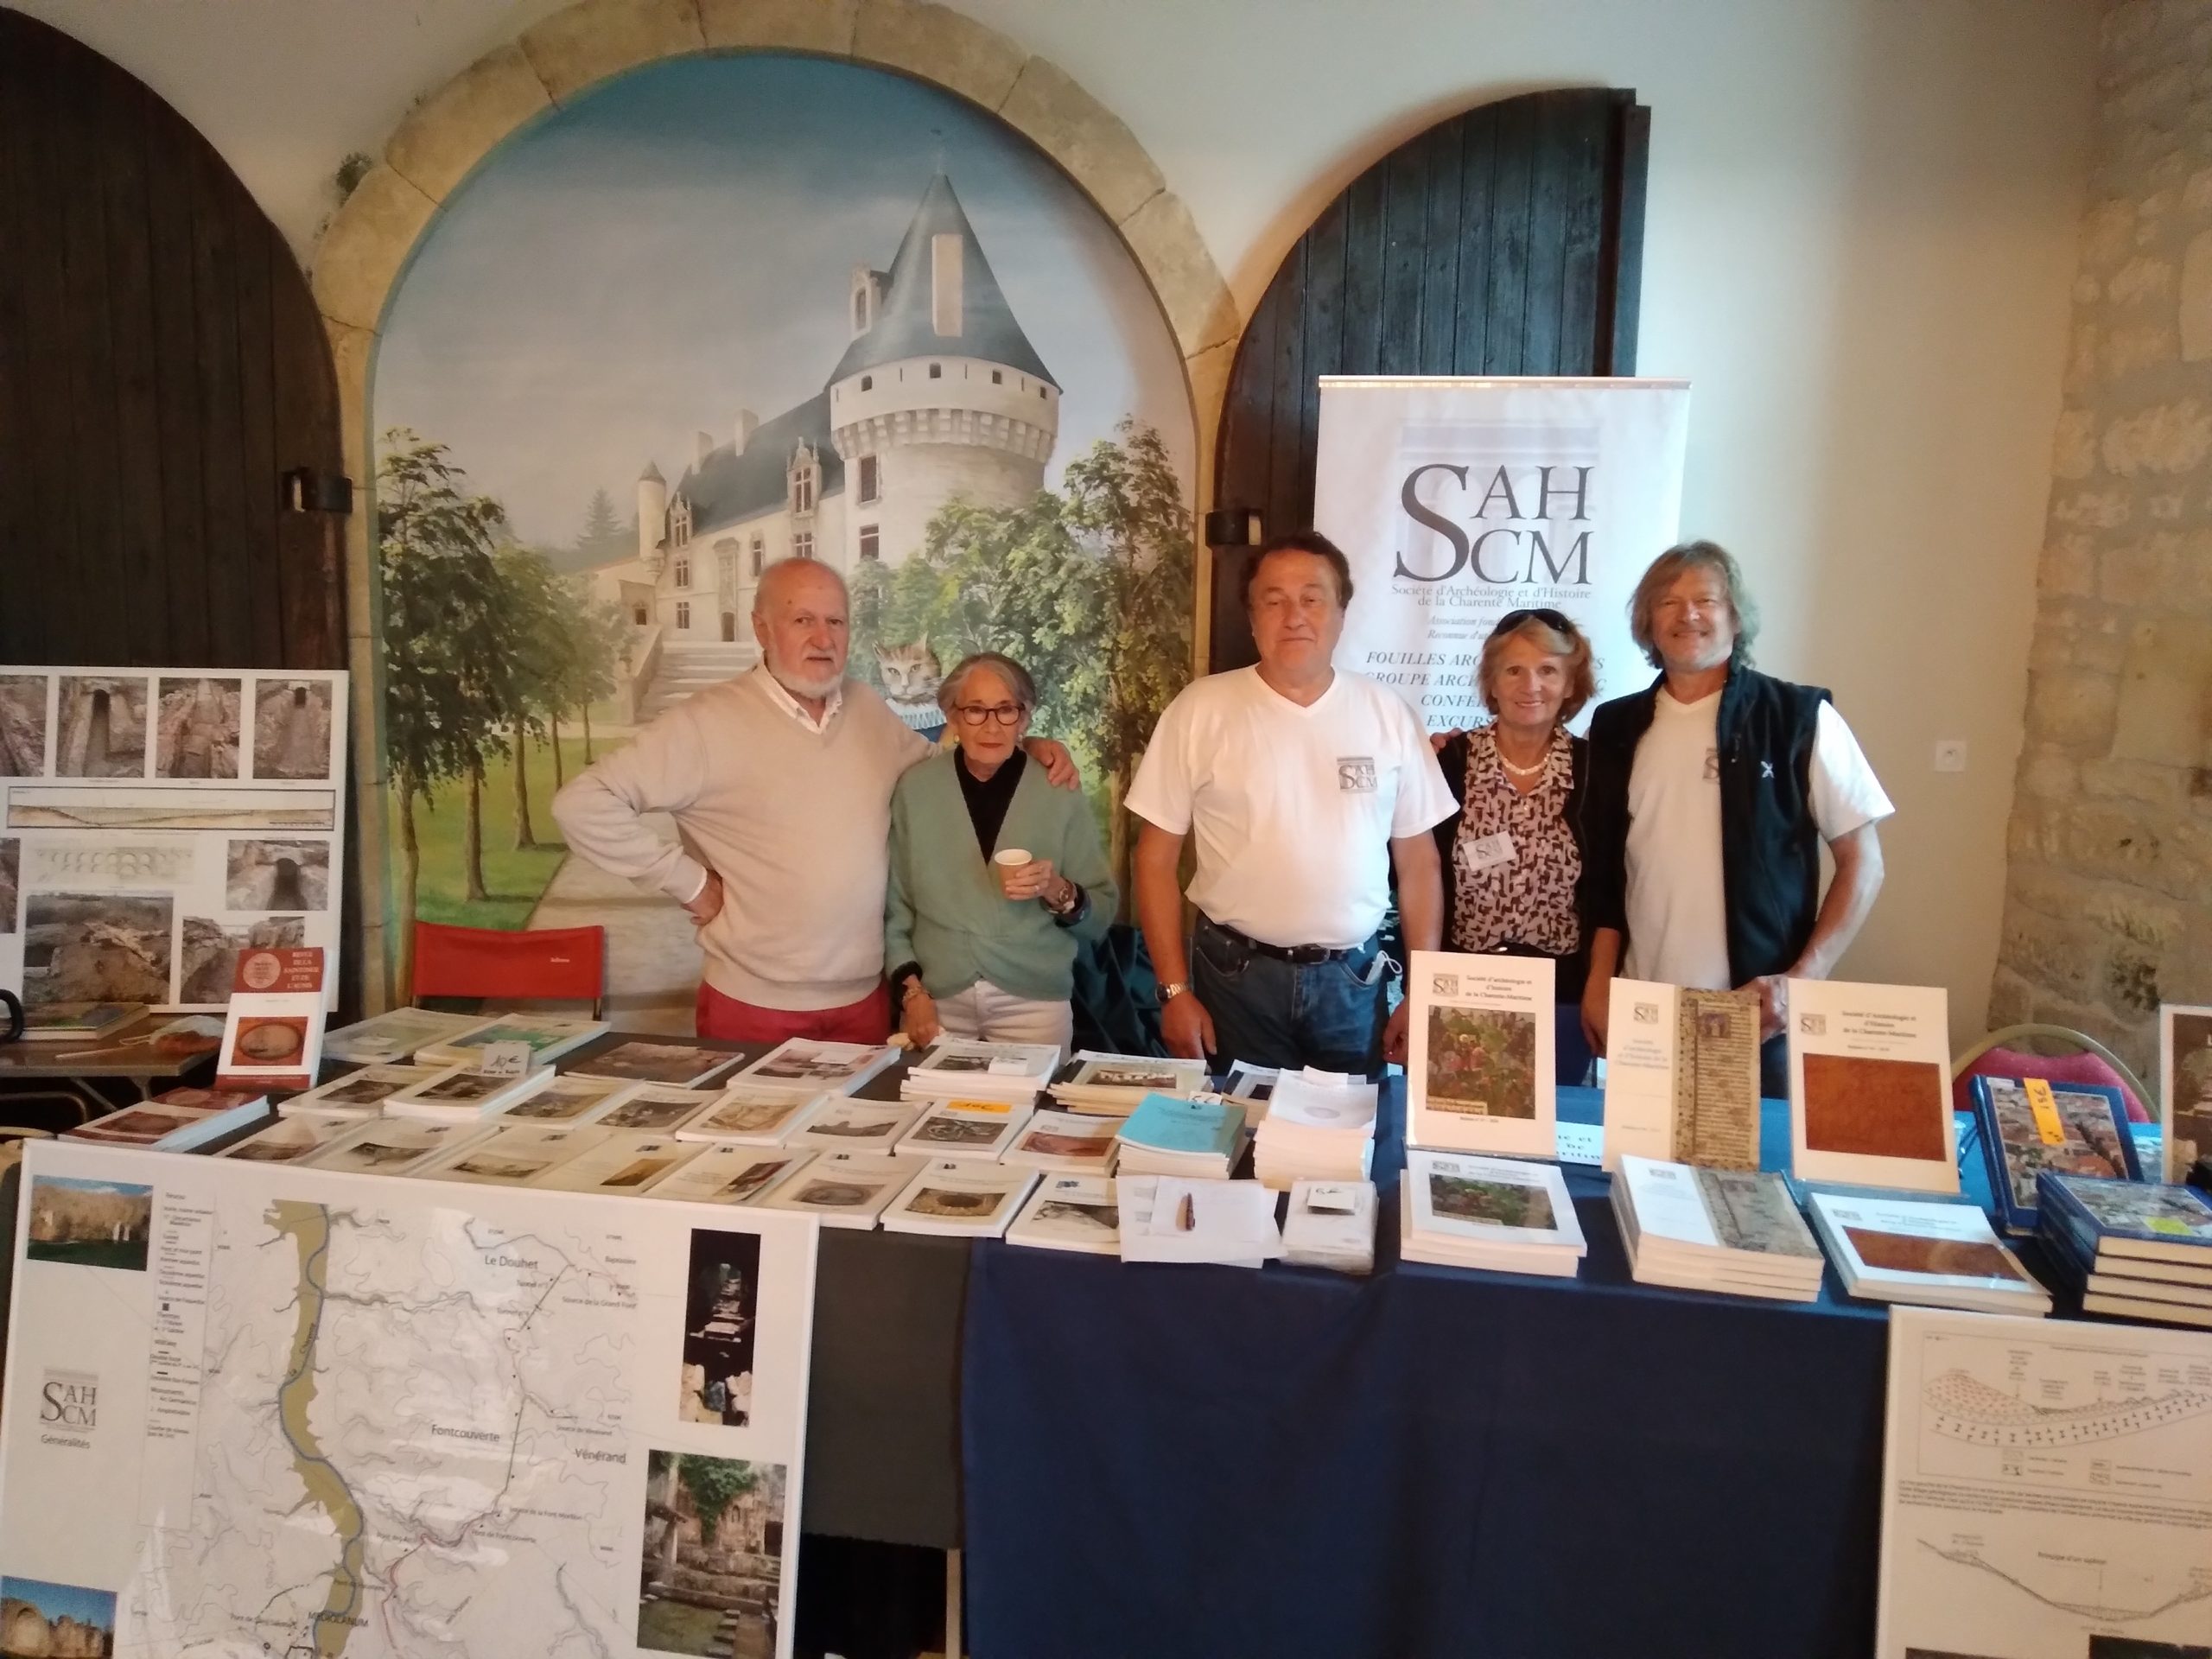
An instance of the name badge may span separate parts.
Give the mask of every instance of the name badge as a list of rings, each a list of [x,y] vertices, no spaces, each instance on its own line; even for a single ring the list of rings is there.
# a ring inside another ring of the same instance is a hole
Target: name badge
[[[1469,868],[1478,872],[1512,861],[1518,855],[1510,833],[1502,831],[1474,840],[1469,848]]]

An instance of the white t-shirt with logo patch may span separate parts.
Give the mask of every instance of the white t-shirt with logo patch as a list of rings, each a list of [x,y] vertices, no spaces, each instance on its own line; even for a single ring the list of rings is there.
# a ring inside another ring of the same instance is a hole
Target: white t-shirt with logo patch
[[[1626,866],[1627,951],[1622,970],[1626,976],[1696,988],[1730,989],[1717,728],[1720,692],[1685,705],[1659,688],[1651,724],[1637,747],[1630,779]],[[1831,704],[1819,708],[1809,775],[1809,804],[1818,834],[1827,842],[1895,810],[1847,725]]]
[[[1268,688],[1255,667],[1203,677],[1179,694],[1160,718],[1127,799],[1128,809],[1168,833],[1194,836],[1196,867],[1188,897],[1212,919],[1268,944],[1351,948],[1375,932],[1389,905],[1389,841],[1424,833],[1458,810],[1418,718],[1402,699],[1365,677],[1338,669],[1328,690],[1312,706],[1300,706]]]

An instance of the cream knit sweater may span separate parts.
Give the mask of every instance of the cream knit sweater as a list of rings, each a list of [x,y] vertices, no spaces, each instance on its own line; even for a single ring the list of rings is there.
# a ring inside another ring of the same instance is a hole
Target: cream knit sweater
[[[812,1009],[844,1006],[868,995],[881,977],[890,800],[899,775],[932,752],[927,741],[902,724],[872,689],[848,680],[840,707],[817,732],[759,668],[697,693],[652,721],[630,745],[603,758],[559,791],[553,809],[572,852],[682,904],[697,893],[709,868],[723,878],[723,908],[700,932],[706,981],[725,995],[762,1007]],[[672,816],[681,844],[659,837],[640,816],[658,811]]]

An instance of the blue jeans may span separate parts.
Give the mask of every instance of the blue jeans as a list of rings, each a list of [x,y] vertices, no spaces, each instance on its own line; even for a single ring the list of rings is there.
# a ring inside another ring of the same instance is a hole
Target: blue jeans
[[[1369,1076],[1381,1070],[1388,963],[1375,937],[1337,961],[1297,965],[1255,950],[1227,935],[1201,914],[1198,919],[1192,955],[1192,990],[1212,1018],[1217,1047],[1210,1059],[1218,1071],[1238,1060],[1261,1067],[1306,1067]]]

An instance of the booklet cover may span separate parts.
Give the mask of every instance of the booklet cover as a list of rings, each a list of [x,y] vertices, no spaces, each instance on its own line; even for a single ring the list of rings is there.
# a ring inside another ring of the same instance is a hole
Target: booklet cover
[[[679,1139],[760,1146],[777,1146],[811,1118],[812,1115],[836,1096],[811,1084],[794,1086],[734,1083],[722,1091],[713,1107],[684,1124],[677,1132]]]
[[[1243,1121],[1243,1108],[1225,1102],[1206,1103],[1156,1094],[1147,1095],[1120,1128],[1117,1137],[1124,1146],[1141,1146],[1157,1152],[1228,1159],[1238,1147]]]
[[[1950,1077],[1947,995],[1943,989],[1813,980],[1787,982],[1793,1174],[1797,1179],[1947,1193],[1959,1191]]]
[[[327,1034],[323,1051],[328,1058],[358,1065],[368,1065],[404,1060],[425,1046],[454,1039],[493,1022],[482,1015],[451,1014],[411,1007],[391,1009]]]
[[[1978,1205],[1815,1192],[1808,1199],[1816,1229],[1828,1249],[1848,1294],[1867,1300],[1927,1301],[1944,1305],[1965,1305],[2044,1313],[2050,1306],[2049,1294],[2026,1273],[2015,1255],[1999,1240]]]
[[[1117,1135],[1122,1119],[1043,1109],[1033,1113],[1001,1157],[1003,1162],[1051,1170],[1081,1172],[1103,1177],[1110,1173],[1118,1150]]]
[[[488,1118],[550,1086],[556,1074],[545,1068],[517,1075],[500,1075],[454,1065],[434,1075],[429,1080],[397,1091],[384,1102],[384,1112],[389,1116],[461,1122]]]
[[[1119,1252],[1119,1222],[1115,1179],[1103,1174],[1046,1174],[1031,1200],[1007,1231],[1007,1243],[1018,1245],[1114,1255]]]
[[[1032,1116],[1029,1107],[1007,1101],[957,1099],[937,1103],[925,1109],[899,1141],[898,1150],[914,1155],[995,1163],[1007,1151]]]
[[[2140,1170],[2121,1095],[2113,1088],[1976,1075],[1970,1089],[1994,1200],[2006,1230],[2024,1235],[2037,1229],[2037,1181],[2043,1170],[2098,1179],[2139,1180]]]
[[[302,1162],[318,1168],[359,1173],[405,1174],[438,1154],[483,1135],[488,1131],[483,1122],[457,1122],[379,1118],[365,1123]]]
[[[1510,1159],[1462,1155],[1409,1147],[1404,1179],[1409,1184],[1410,1211],[1417,1231],[1479,1242],[1582,1248],[1585,1237],[1559,1170],[1554,1166]]]
[[[792,1210],[815,1215],[824,1225],[872,1230],[878,1214],[922,1171],[925,1160],[872,1152],[836,1151],[823,1154],[758,1201],[758,1208]]]
[[[643,1193],[702,1150],[696,1143],[679,1142],[669,1135],[634,1130],[603,1130],[603,1125],[593,1125],[603,1131],[603,1137],[579,1154],[555,1165],[529,1182],[532,1187],[627,1196]]]
[[[648,1131],[671,1135],[719,1103],[722,1096],[716,1090],[698,1090],[648,1084],[639,1087],[593,1121],[600,1127],[613,1129]]]
[[[556,1075],[539,1091],[509,1106],[503,1116],[509,1120],[577,1128],[597,1121],[637,1090],[637,1085],[617,1080],[563,1073]]]
[[[215,1156],[250,1161],[286,1163],[302,1161],[361,1127],[361,1118],[350,1115],[325,1112],[296,1112],[280,1117],[265,1128],[218,1152]]]
[[[221,1087],[297,1092],[313,1089],[319,1067],[326,1011],[324,991],[325,955],[318,946],[243,950],[238,957],[216,1079]]]
[[[2212,1007],[2164,1006],[2160,1012],[2161,1115],[2164,1151],[2164,1180],[2176,1184],[2185,1182],[2196,1161],[2212,1157]]]
[[[431,1082],[443,1074],[447,1068],[405,1065],[378,1065],[348,1073],[304,1093],[292,1096],[277,1103],[280,1113],[300,1111],[347,1114],[358,1119],[378,1116],[388,1098],[406,1090]]]
[[[833,1091],[849,1094],[896,1061],[898,1052],[887,1046],[832,1043],[796,1038],[788,1039],[739,1073],[734,1082],[809,1084]]]
[[[455,1151],[436,1156],[414,1173],[426,1179],[505,1185],[529,1185],[549,1170],[582,1154],[605,1138],[606,1131],[554,1125],[526,1124],[499,1127],[490,1135]]]
[[[828,1101],[787,1136],[784,1144],[823,1152],[849,1151],[890,1153],[918,1115],[917,1107],[893,1103],[857,1099],[848,1096]]]
[[[415,1055],[419,1063],[476,1066],[480,1058],[480,1051],[493,1044],[521,1043],[529,1046],[531,1066],[545,1065],[609,1030],[608,1022],[581,1017],[511,1014],[504,1014],[475,1028],[426,1046]]]
[[[1812,1265],[1821,1260],[1820,1249],[1789,1197],[1787,1184],[1779,1173],[1709,1168],[1624,1155],[1616,1180],[1625,1185],[1642,1243],[1796,1259]]]
[[[2101,1253],[2212,1264],[2212,1203],[2194,1188],[2178,1185],[2110,1181],[2045,1172],[2038,1176],[2038,1200],[2046,1234],[2056,1224],[2085,1261],[2094,1261]]]
[[[1410,1145],[1438,1149],[1551,1158],[1555,1151],[1554,964],[1548,959],[1414,950],[1408,978],[1409,1020],[1406,1139]]]
[[[1667,1162],[1754,1170],[1759,1166],[1758,1050],[1759,1008],[1755,993],[1695,990],[1651,982],[1616,978],[1611,985],[1605,1092],[1603,1165],[1610,1171],[1625,1154]]]
[[[930,1162],[883,1211],[885,1230],[988,1237],[1002,1235],[1039,1177],[1036,1170],[957,1159],[938,1159]]]
[[[736,1143],[707,1145],[698,1154],[657,1183],[647,1196],[652,1198],[734,1205],[749,1204],[769,1192],[813,1160],[812,1153]]]
[[[674,1039],[631,1038],[572,1065],[573,1075],[655,1084],[683,1088],[696,1088],[744,1063],[744,1056],[727,1051],[707,1048]]]
[[[1056,1046],[992,1042],[945,1038],[939,1039],[913,1066],[901,1085],[910,1090],[925,1089],[936,1092],[969,1093],[981,1087],[996,1090],[1038,1090],[1046,1087],[1058,1067],[1061,1050]]]

